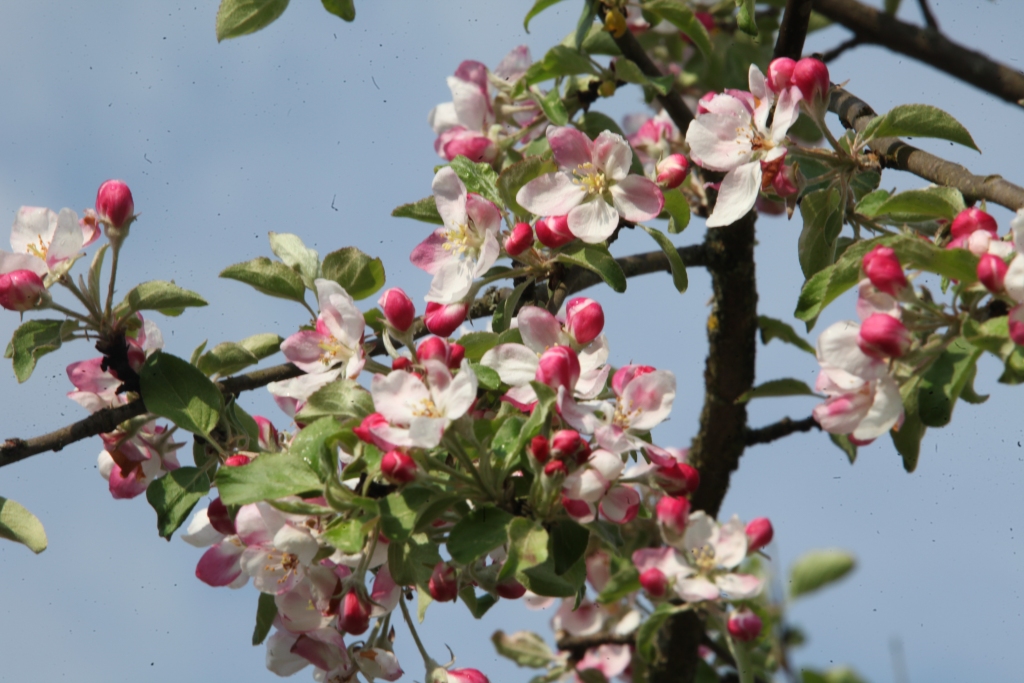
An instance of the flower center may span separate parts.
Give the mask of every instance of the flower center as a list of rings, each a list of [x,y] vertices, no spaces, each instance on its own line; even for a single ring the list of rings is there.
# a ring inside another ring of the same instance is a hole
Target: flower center
[[[28,244],[26,250],[29,253],[45,261],[48,252],[49,244],[44,243],[42,236],[38,235],[38,245],[34,244]]]
[[[325,366],[330,366],[338,360],[343,360],[349,356],[349,350],[332,335],[320,341],[318,345],[322,351],[319,362]]]
[[[627,407],[620,397],[616,403],[612,418],[613,424],[624,429],[629,427],[631,423],[643,412],[643,408],[633,408],[632,400]]]
[[[413,408],[413,415],[417,417],[423,417],[438,418],[443,417],[441,412],[431,398],[424,398],[419,401],[418,407]]]
[[[452,252],[456,256],[462,256],[476,247],[474,236],[468,224],[457,224],[452,227],[445,229],[445,235],[446,241],[442,248],[446,251]]]
[[[703,546],[691,549],[693,562],[698,571],[705,574],[711,573],[716,567],[714,548],[710,545]]]
[[[593,196],[601,195],[608,187],[608,184],[604,174],[598,170],[590,161],[577,166],[573,173],[573,183],[582,187],[588,195]]]

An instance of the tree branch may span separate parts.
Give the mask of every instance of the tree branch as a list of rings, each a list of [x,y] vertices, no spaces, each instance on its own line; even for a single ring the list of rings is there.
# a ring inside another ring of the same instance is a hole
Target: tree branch
[[[801,58],[813,4],[813,0],[787,0],[785,9],[779,29],[774,50],[774,58],[787,57],[797,61]]]
[[[939,31],[940,30],[936,19],[930,8],[927,0],[918,0],[919,6],[926,24],[929,28],[935,31]]]
[[[945,160],[917,148],[897,138],[876,138],[869,147],[878,155],[883,166],[909,172],[934,183],[959,189],[968,202],[984,199],[1014,211],[1024,207],[1024,189],[997,176],[977,176],[963,166]],[[839,86],[833,86],[829,110],[837,114],[845,127],[861,132],[877,114],[869,105]]]
[[[928,64],[961,80],[1013,104],[1024,106],[1024,74],[997,62],[983,54],[951,41],[934,28],[924,29],[901,21],[885,13],[854,0],[813,0],[814,9],[830,19],[844,26],[866,42],[880,45]]]
[[[143,400],[137,399],[125,405],[101,410],[81,420],[50,433],[26,440],[15,438],[8,439],[0,448],[0,468],[42,452],[59,451],[71,443],[113,431],[123,422],[146,412]],[[271,383],[300,376],[304,373],[291,363],[287,363],[221,379],[217,383],[224,394],[237,396],[241,393],[263,387]],[[660,251],[637,254],[616,259],[628,278],[670,269],[666,255]],[[492,288],[471,304],[468,316],[472,319],[483,318],[493,314],[512,291],[508,288]],[[582,269],[573,269],[566,293],[577,292],[599,283],[600,279],[595,275]],[[706,261],[703,244],[677,248],[686,266],[703,266]],[[376,339],[366,346],[366,353],[371,356],[380,355],[385,352],[382,340]],[[426,333],[421,317],[414,322],[414,336],[419,337]]]
[[[747,429],[745,435],[745,442],[747,446],[768,443],[798,432],[807,432],[813,430],[821,430],[820,426],[812,415],[803,419],[795,421],[788,417],[784,418],[778,422],[756,429]]]
[[[822,62],[828,63],[836,59],[848,50],[860,45],[864,42],[859,36],[856,35],[844,41],[835,47],[821,54],[820,58]]]

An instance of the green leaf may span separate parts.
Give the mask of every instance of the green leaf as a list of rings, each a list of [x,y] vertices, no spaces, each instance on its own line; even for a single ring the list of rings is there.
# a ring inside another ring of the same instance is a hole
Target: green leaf
[[[312,249],[307,248],[299,236],[288,233],[278,233],[271,231],[269,235],[271,250],[286,265],[298,273],[307,288],[315,291],[314,280],[320,276],[320,262],[318,252]]]
[[[629,561],[623,558],[613,558],[611,576],[596,599],[599,604],[608,604],[615,603],[624,597],[640,589],[639,574],[635,566]]]
[[[621,293],[625,291],[627,286],[626,276],[605,245],[601,244],[588,244],[581,242],[575,242],[565,247],[556,257],[557,261],[571,265],[583,267],[595,273],[616,292]]]
[[[305,426],[295,436],[289,446],[289,453],[300,458],[310,466],[313,471],[317,473],[321,481],[326,479],[336,465],[336,452],[337,442],[344,432],[340,424],[332,417],[323,417]]]
[[[942,427],[950,422],[953,408],[963,389],[974,374],[976,362],[982,351],[961,338],[957,338],[924,373],[918,397],[918,411],[922,424],[931,427]]]
[[[147,359],[140,372],[141,390],[148,411],[169,420],[182,429],[205,437],[216,427],[224,406],[223,396],[218,387],[205,376],[200,370],[181,359],[166,352],[157,352]]]
[[[755,6],[755,0],[736,0],[736,4],[739,9],[736,17],[738,26],[743,32],[755,37],[758,35],[758,29],[756,21]]]
[[[328,12],[337,16],[348,22],[354,21],[356,13],[353,0],[321,0],[324,7]]]
[[[552,389],[542,383],[534,381],[531,384],[538,396],[538,401],[533,411],[521,430],[514,452],[521,452],[529,441],[536,436],[547,423],[548,417],[554,406],[556,395]]]
[[[892,247],[904,266],[925,270],[968,284],[977,282],[977,273],[978,257],[966,249],[945,249],[911,235],[900,235],[894,238],[883,238],[882,243]]]
[[[766,345],[774,338],[786,343],[791,344],[812,355],[815,355],[815,349],[808,342],[798,335],[790,325],[782,321],[766,316],[758,316],[758,323],[762,343]]]
[[[66,321],[56,320],[31,320],[20,325],[15,331],[5,353],[5,357],[12,358],[12,363],[15,375],[20,383],[24,382],[30,377],[38,359],[44,355],[60,348],[64,334],[65,324],[71,329],[75,324]]]
[[[267,593],[260,593],[258,600],[256,619],[252,640],[252,645],[257,646],[263,643],[269,633],[272,626],[273,622],[277,615],[277,607],[274,595]]]
[[[191,307],[207,306],[207,302],[197,293],[179,287],[174,283],[162,281],[148,281],[133,288],[116,308],[116,315],[119,319],[123,319],[141,310],[158,310],[166,315],[175,316],[180,314],[182,308]]]
[[[898,430],[894,429],[890,431],[890,436],[897,451],[901,455],[905,471],[909,473],[915,471],[919,458],[921,441],[926,432],[926,428],[920,419],[918,406],[919,390],[922,378],[919,377],[905,383],[900,389],[904,410],[904,419]]]
[[[681,233],[688,226],[691,216],[690,208],[687,198],[678,189],[664,190],[663,195],[665,203],[664,210],[668,213],[669,218],[668,233],[675,234]]]
[[[548,559],[548,550],[549,536],[547,531],[538,523],[523,517],[514,517],[508,527],[508,556],[496,579],[499,583],[521,571],[525,571],[541,564]]]
[[[857,454],[857,446],[851,442],[848,435],[829,434],[830,439],[847,457],[851,465],[855,462]]]
[[[803,220],[803,230],[798,240],[799,260],[805,277],[810,278],[833,263],[836,247],[836,242],[842,229],[843,221],[840,190],[834,186],[812,192],[803,197],[800,204],[800,209]]]
[[[552,523],[551,528],[552,554],[554,561],[555,573],[561,575],[575,565],[584,554],[588,545],[590,537],[590,531],[586,528],[571,520],[560,520]]]
[[[921,104],[908,104],[895,107],[885,114],[872,120],[861,134],[865,140],[888,137],[924,137],[948,140],[980,151],[970,134],[959,122],[950,115],[934,106]]]
[[[655,241],[666,255],[672,275],[674,285],[679,293],[683,293],[687,290],[688,284],[688,280],[685,265],[675,246],[662,232],[654,228],[640,225]]]
[[[396,541],[403,541],[409,538],[412,534],[418,512],[426,505],[433,495],[431,490],[418,486],[408,486],[400,491],[388,495],[380,501],[382,531],[389,540]]]
[[[376,292],[385,284],[385,273],[383,264],[380,258],[372,258],[355,247],[347,247],[330,253],[324,257],[322,268],[323,277],[339,284],[354,300],[363,300]]]
[[[531,214],[520,206],[515,200],[517,192],[530,181],[542,175],[556,171],[557,167],[553,160],[537,156],[530,156],[509,166],[502,171],[496,183],[497,189],[506,206],[518,216],[524,218]]]
[[[476,596],[475,589],[471,586],[465,586],[459,593],[460,598],[476,619],[480,619],[497,601],[495,597],[489,594],[484,594],[480,596]]]
[[[464,156],[460,155],[451,160],[450,165],[465,185],[468,191],[478,194],[501,207],[503,203],[497,189],[498,176],[489,163],[476,163]]]
[[[537,95],[534,99],[551,124],[558,126],[565,126],[568,122],[569,116],[557,88],[552,88],[549,92],[542,96]]]
[[[524,18],[524,29],[529,34],[529,23],[533,18],[546,9],[562,1],[563,0],[537,0]]]
[[[645,85],[649,83],[648,79],[637,65],[631,60],[623,58],[614,61],[614,71],[615,75],[618,79],[627,83]]]
[[[388,549],[388,565],[393,578],[398,585],[416,585],[427,590],[432,571],[435,565],[442,561],[436,543],[432,542],[426,534],[421,533],[410,536],[405,542],[392,542]],[[428,590],[421,591],[429,594]]]
[[[561,575],[556,573],[553,558],[549,552],[548,560],[532,568],[517,573],[515,578],[528,589],[539,595],[554,597],[575,597],[586,581],[586,571],[585,562],[582,558],[574,565]]]
[[[880,190],[866,196],[865,200],[872,199],[867,204],[863,200],[857,205],[856,210],[863,215],[870,217],[890,215],[902,222],[915,222],[932,218],[945,218],[952,220],[960,210],[944,196],[927,190],[909,190],[888,197],[878,204],[874,201]]]
[[[447,546],[449,553],[454,560],[462,564],[469,564],[495,548],[505,544],[508,538],[508,528],[514,518],[509,513],[499,508],[489,505],[476,508],[454,525],[450,531]]]
[[[235,280],[250,285],[258,291],[267,295],[301,302],[305,301],[305,289],[301,277],[293,270],[281,262],[273,261],[266,257],[259,257],[249,261],[232,265],[222,271],[220,277]]]
[[[363,530],[363,523],[353,518],[332,522],[324,531],[322,535],[323,540],[344,554],[355,554],[361,551],[366,539],[366,535]]]
[[[560,76],[566,76],[580,74],[595,74],[596,70],[589,60],[573,48],[561,45],[557,45],[551,48],[540,62],[535,63],[526,71],[525,80],[527,85],[533,85]]]
[[[791,378],[785,378],[768,381],[747,391],[737,399],[735,403],[745,403],[752,399],[770,397],[781,397],[805,395],[816,396],[815,392],[803,381]]]
[[[101,292],[100,287],[100,283],[105,255],[110,246],[109,243],[101,246],[97,251],[94,256],[89,269],[87,278],[88,286],[87,294],[93,301],[100,301]]]
[[[394,217],[405,217],[432,224],[443,225],[443,220],[437,210],[435,198],[432,196],[421,199],[415,202],[404,204],[394,209],[391,214]]]
[[[501,384],[500,376],[496,371],[488,367],[480,365],[479,363],[471,363],[471,369],[476,376],[480,387],[487,390],[495,390],[499,388]]]
[[[713,50],[709,34],[705,26],[696,18],[692,9],[679,0],[649,0],[641,5],[645,11],[654,13],[668,21],[690,38],[703,55],[708,56],[712,54]]]
[[[151,482],[146,490],[146,498],[157,514],[157,528],[160,536],[169,540],[174,531],[178,529],[187,518],[198,501],[210,492],[210,480],[206,472],[195,467],[181,467]]]
[[[582,46],[583,42],[590,29],[594,24],[596,16],[596,0],[584,0],[584,7],[577,24],[577,26],[574,37],[573,45],[578,51]]]
[[[200,356],[198,360],[197,366],[202,373],[208,376],[216,374],[229,375],[260,361],[255,355],[240,344],[232,342],[222,342]]]
[[[544,668],[555,659],[554,654],[542,638],[537,634],[526,631],[519,631],[507,636],[503,631],[499,630],[492,635],[492,641],[499,654],[515,662],[521,667],[536,668]]]
[[[288,5],[288,0],[221,0],[216,19],[216,34],[218,42],[231,38],[252,33],[264,28],[280,17]]]
[[[647,618],[641,625],[637,632],[636,639],[636,650],[644,662],[652,663],[657,655],[657,633],[668,619],[681,609],[668,603],[661,603]]]
[[[789,591],[792,599],[813,592],[846,576],[855,566],[855,559],[851,554],[840,550],[823,550],[806,553],[798,559],[790,571]]]
[[[465,351],[465,358],[471,361],[478,362],[487,351],[497,345],[498,334],[487,331],[477,331],[468,333],[459,338],[458,343],[464,347]]]
[[[246,465],[233,467],[221,467],[214,478],[222,500],[227,505],[241,505],[303,493],[322,490],[323,486],[315,471],[298,454],[286,453],[263,453]]]
[[[0,538],[4,538],[24,545],[38,555],[47,548],[48,543],[44,527],[38,518],[17,502],[0,496]]]
[[[492,323],[492,329],[499,334],[508,330],[511,326],[511,322],[516,313],[516,308],[523,294],[528,287],[532,286],[534,282],[532,278],[528,278],[516,286],[500,307],[497,308],[493,316]]]
[[[374,412],[372,398],[367,390],[353,380],[340,379],[320,388],[311,395],[302,409],[295,417],[304,423],[319,417],[330,416],[342,418],[348,417],[361,419]]]
[[[807,330],[811,329],[822,309],[846,291],[856,285],[861,280],[861,263],[863,256],[880,243],[881,239],[856,242],[847,249],[835,264],[816,273],[803,286],[794,315],[796,318],[807,322]]]

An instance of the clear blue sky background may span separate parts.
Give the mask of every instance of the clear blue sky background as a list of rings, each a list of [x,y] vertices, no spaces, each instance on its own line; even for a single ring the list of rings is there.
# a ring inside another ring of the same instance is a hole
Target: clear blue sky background
[[[12,219],[19,205],[91,207],[99,182],[114,176],[130,182],[141,217],[124,252],[122,283],[168,278],[206,295],[211,306],[176,319],[158,318],[170,352],[186,357],[204,338],[214,343],[268,331],[286,336],[305,320],[302,308],[262,297],[215,275],[230,264],[268,253],[267,231],[297,232],[322,253],[351,244],[385,259],[390,284],[423,293],[429,278],[408,264],[408,253],[429,228],[389,216],[393,206],[428,195],[435,158],[426,117],[431,107],[450,98],[443,79],[466,57],[494,66],[511,47],[526,42],[538,57],[575,25],[577,2],[568,2],[539,16],[529,37],[520,24],[527,2],[359,2],[356,24],[344,24],[311,1],[293,3],[281,20],[263,33],[218,45],[214,37],[215,2],[8,3],[0,28],[0,215]],[[976,388],[993,396],[985,406],[959,405],[951,428],[928,433],[917,473],[907,475],[887,438],[863,450],[855,467],[819,433],[748,450],[722,511],[773,518],[777,534],[773,554],[781,571],[812,547],[845,547],[857,554],[860,566],[842,585],[795,605],[790,617],[810,635],[796,660],[809,665],[853,664],[873,682],[900,680],[890,653],[902,650],[910,680],[1012,680],[1019,677],[1022,553],[1020,393],[996,384],[997,363],[985,361]],[[0,494],[22,502],[46,524],[51,547],[39,557],[13,544],[0,544],[0,680],[270,681],[262,649],[249,646],[257,593],[208,588],[192,576],[200,552],[175,538],[170,544],[156,537],[154,513],[143,500],[113,502],[95,466],[101,442],[95,439],[0,470]],[[632,281],[625,296],[597,291],[607,310],[614,363],[636,360],[676,371],[680,390],[673,419],[655,434],[661,444],[688,445],[701,407],[707,275],[694,268],[689,293],[679,297],[665,274]],[[985,154],[927,141],[921,145],[975,168],[1020,182],[1021,110],[881,49],[862,47],[834,62],[831,74],[880,111],[905,102],[927,102],[947,109],[970,129]],[[33,436],[85,416],[69,399],[65,365],[96,354],[83,343],[45,357],[29,385],[18,387],[10,370],[0,371],[1,437]],[[549,634],[545,615],[502,604],[478,624],[460,607],[430,608],[426,642],[437,660],[452,646],[460,665],[482,668],[497,683],[531,676],[496,656],[487,638],[493,630],[532,627]],[[931,2],[940,23],[955,38],[1017,67],[1024,7],[1014,2]],[[758,225],[762,314],[789,318],[801,283],[795,248],[800,220],[763,219]],[[817,368],[810,357],[774,342],[759,356],[758,381],[792,375],[812,382]],[[752,405],[752,424],[808,415],[812,400],[771,400]],[[410,680],[424,678],[409,639],[401,628],[396,646]],[[807,51],[828,49],[847,36],[841,28],[812,35]],[[854,317],[852,299],[837,301],[814,334],[833,320]],[[285,424],[262,391],[246,396],[247,405]],[[616,253],[653,249],[652,243],[631,234],[616,244]],[[641,110],[639,93],[626,93],[611,114]],[[921,187],[923,182],[888,171],[882,186]],[[679,243],[699,242],[705,227],[696,219]],[[0,337],[14,331],[16,316],[0,315]],[[916,3],[904,2],[903,18],[919,22]],[[1010,213],[998,211],[1004,230]]]

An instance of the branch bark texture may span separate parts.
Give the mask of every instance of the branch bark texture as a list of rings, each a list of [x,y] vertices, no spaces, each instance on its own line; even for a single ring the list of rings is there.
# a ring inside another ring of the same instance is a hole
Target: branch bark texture
[[[773,58],[787,57],[797,61],[801,58],[806,37],[813,4],[813,0],[787,0],[784,14],[780,25],[774,50]]]

